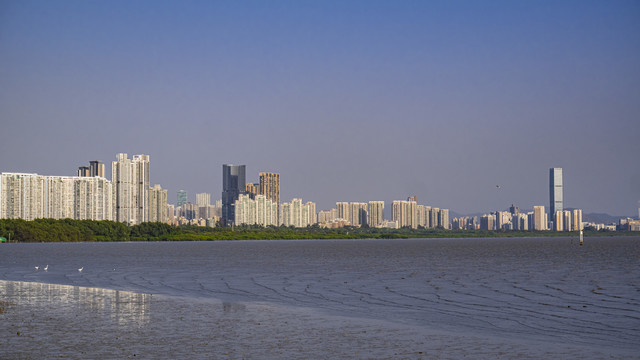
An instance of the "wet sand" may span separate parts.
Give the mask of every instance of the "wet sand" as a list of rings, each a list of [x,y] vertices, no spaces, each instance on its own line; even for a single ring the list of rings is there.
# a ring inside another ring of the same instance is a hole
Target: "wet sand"
[[[631,353],[608,353],[597,349],[520,341],[444,332],[386,321],[327,315],[312,309],[277,306],[266,303],[229,303],[213,299],[164,296],[84,287],[24,282],[0,281],[0,359],[87,358],[124,358],[147,359],[167,358],[258,359],[473,359],[613,359],[635,358]]]

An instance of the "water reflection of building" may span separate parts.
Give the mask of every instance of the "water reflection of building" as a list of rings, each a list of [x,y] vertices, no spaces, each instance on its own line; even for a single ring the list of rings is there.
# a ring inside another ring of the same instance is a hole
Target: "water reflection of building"
[[[18,306],[27,306],[37,308],[52,306],[59,311],[69,312],[69,317],[75,316],[78,310],[88,310],[109,319],[119,326],[126,327],[139,327],[147,325],[150,320],[151,295],[124,291],[64,285],[24,282],[4,281],[0,280],[0,294]]]

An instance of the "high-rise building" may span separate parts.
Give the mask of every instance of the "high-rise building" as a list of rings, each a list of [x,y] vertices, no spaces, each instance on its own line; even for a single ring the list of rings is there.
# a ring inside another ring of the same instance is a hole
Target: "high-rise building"
[[[564,229],[564,218],[563,211],[556,211],[553,215],[553,230],[556,231],[563,231]]]
[[[210,193],[197,193],[196,196],[196,204],[200,207],[206,207],[210,206],[211,197]]]
[[[258,183],[247,183],[245,187],[245,192],[253,199],[255,199],[256,195],[259,195],[260,193],[260,187]]]
[[[444,229],[450,229],[449,220],[449,210],[447,209],[440,209],[438,213],[438,226]]]
[[[534,206],[533,218],[533,222],[532,223],[530,222],[531,225],[533,230],[541,231],[542,230],[546,230],[547,228],[547,215],[546,217],[544,206]]]
[[[550,206],[550,214],[554,215],[558,211],[563,211],[563,173],[562,168],[551,168],[549,172],[549,184]]]
[[[176,207],[179,207],[187,203],[188,201],[188,195],[187,191],[183,190],[178,190],[177,193],[177,200]]]
[[[384,201],[369,201],[368,210],[368,215],[367,222],[370,227],[380,227],[384,221]]]
[[[438,225],[439,208],[435,207],[431,207],[431,209],[429,211],[429,227],[432,228],[436,228]]]
[[[235,203],[235,224],[240,225],[244,224],[249,225],[270,226],[274,226],[278,224],[278,220],[276,216],[277,205],[263,195],[256,195],[254,200],[247,194],[240,194],[238,199]]]
[[[338,218],[337,213],[337,209],[333,208],[335,209],[320,211],[317,215],[317,222],[320,223],[328,223],[333,221],[337,219]]]
[[[349,213],[351,218],[346,220],[349,220],[352,226],[361,226],[367,224],[367,203],[351,202],[349,205],[350,209]]]
[[[282,203],[280,207],[281,211],[280,214],[279,224],[284,226],[305,227],[315,224],[317,221],[316,204],[312,202],[308,202],[304,205],[301,198],[295,198],[289,203]]]
[[[417,203],[414,201],[393,201],[392,206],[392,211],[393,221],[397,221],[399,227],[410,227],[415,229],[418,225],[417,216]],[[437,224],[437,217],[435,221]]]
[[[45,217],[45,177],[36,174],[14,173],[2,173],[0,179],[0,218],[18,219],[31,220]]]
[[[259,194],[264,195],[268,199],[279,205],[280,203],[280,173],[259,172]]]
[[[121,153],[116,156],[117,160],[112,162],[112,180],[115,190],[115,220],[119,222],[124,222],[130,224],[138,224],[148,221],[149,215],[149,163],[149,155],[134,155],[133,159],[129,159],[126,153]]]
[[[153,222],[168,222],[167,209],[168,207],[167,190],[162,189],[161,186],[157,184],[150,188],[149,195],[149,217],[148,221]]]
[[[483,230],[494,230],[494,216],[491,214],[484,214],[480,219],[480,229]]]
[[[342,219],[348,221],[350,221],[351,217],[351,210],[348,202],[337,202],[336,205],[337,214],[336,214],[338,219]]]
[[[27,220],[42,218],[62,219],[67,218],[82,220],[113,220],[113,196],[112,183],[107,179],[100,177],[79,177],[45,176],[34,174],[3,173],[0,177],[0,218],[17,218]]]
[[[502,211],[497,211],[495,215],[496,215],[496,222],[495,224],[496,230],[504,230],[512,228],[510,227],[512,216],[510,212]]]
[[[583,230],[582,215],[582,210],[580,209],[574,209],[572,213],[573,217],[572,226],[572,230],[574,231],[578,231]]]
[[[234,211],[235,201],[238,200],[240,194],[244,194],[246,186],[245,165],[240,165],[236,166],[229,164],[223,164],[223,180],[222,203],[222,218],[225,225],[232,225],[235,220],[235,213]]]

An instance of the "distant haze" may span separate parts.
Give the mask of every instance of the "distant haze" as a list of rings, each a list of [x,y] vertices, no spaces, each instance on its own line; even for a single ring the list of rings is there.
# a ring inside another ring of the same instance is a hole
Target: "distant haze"
[[[640,183],[640,1],[622,1],[72,1],[10,1],[0,1],[0,172],[33,172],[45,175],[75,175],[78,167],[92,160],[104,161],[108,175],[117,152],[151,155],[151,182],[169,190],[169,203],[175,203],[177,189],[187,190],[193,203],[197,192],[210,192],[214,202],[222,192],[222,164],[246,164],[247,181],[257,182],[260,170],[281,173],[281,202],[297,197],[318,203],[318,210],[334,207],[337,201],[390,201],[417,195],[419,203],[453,210],[462,214],[502,210],[514,203],[524,209],[539,205],[549,206],[548,168],[563,167],[565,208],[637,217]]]

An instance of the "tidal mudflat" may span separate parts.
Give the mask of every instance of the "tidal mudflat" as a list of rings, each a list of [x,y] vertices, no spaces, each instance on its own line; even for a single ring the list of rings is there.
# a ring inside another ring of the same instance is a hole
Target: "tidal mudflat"
[[[208,358],[259,359],[296,358],[390,359],[471,358],[539,359],[544,358],[583,359],[637,358],[640,352],[638,264],[638,239],[599,239],[581,247],[567,239],[493,239],[438,239],[434,240],[225,242],[217,243],[45,244],[5,244],[0,257],[0,358]],[[34,269],[34,264],[49,265],[48,272]]]

